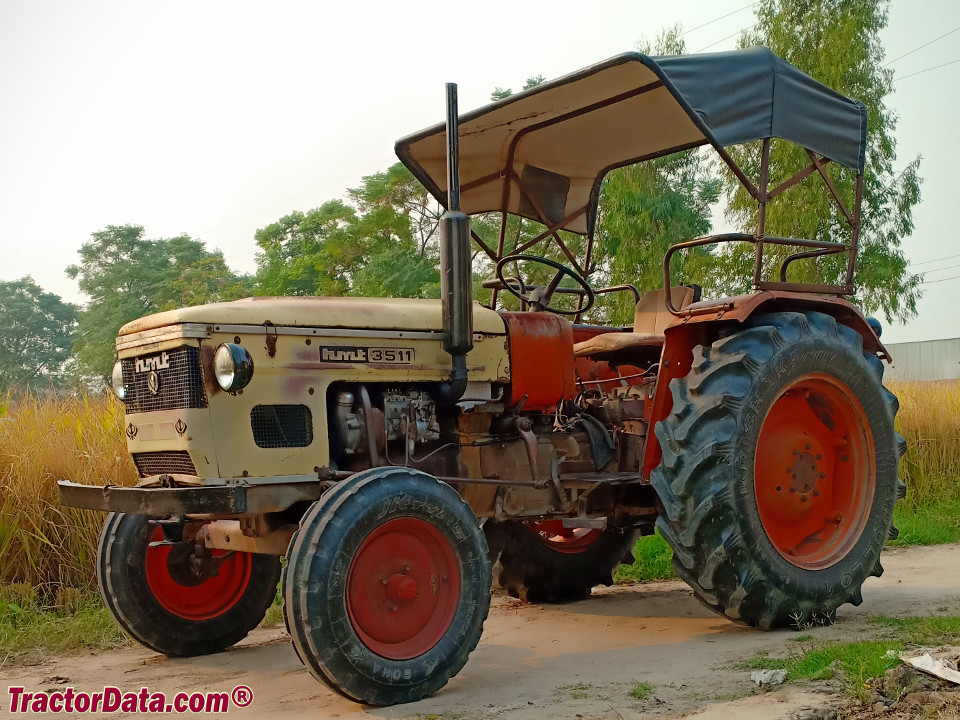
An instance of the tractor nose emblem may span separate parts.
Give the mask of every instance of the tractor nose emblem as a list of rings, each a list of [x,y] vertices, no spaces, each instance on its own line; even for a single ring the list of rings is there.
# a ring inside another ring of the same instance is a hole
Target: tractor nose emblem
[[[154,395],[158,394],[160,387],[160,381],[158,373],[156,371],[152,371],[148,374],[147,381],[147,386],[149,391]]]
[[[126,429],[126,434],[129,439],[134,439],[138,433],[138,428],[130,422]]]

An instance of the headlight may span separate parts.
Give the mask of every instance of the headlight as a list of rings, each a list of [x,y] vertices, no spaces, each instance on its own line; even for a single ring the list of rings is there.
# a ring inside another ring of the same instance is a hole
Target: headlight
[[[124,401],[126,394],[126,390],[123,379],[122,363],[118,360],[113,367],[111,381],[113,391],[117,398]]]
[[[244,388],[251,380],[254,369],[253,360],[247,351],[239,345],[232,343],[224,343],[219,346],[214,357],[214,372],[217,382],[222,389],[228,392],[236,392]]]

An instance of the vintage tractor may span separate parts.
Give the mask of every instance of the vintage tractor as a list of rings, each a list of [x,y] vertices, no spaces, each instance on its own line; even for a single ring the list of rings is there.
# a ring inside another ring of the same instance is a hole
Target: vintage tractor
[[[628,555],[637,535],[657,528],[673,549],[675,569],[704,604],[736,621],[762,629],[830,622],[843,603],[860,604],[863,580],[881,573],[880,557],[903,486],[896,474],[904,443],[893,428],[897,402],[881,383],[886,354],[874,325],[851,302],[859,232],[866,122],[864,106],[824,87],[763,48],[701,56],[652,57],[630,52],[458,117],[455,86],[448,86],[447,121],[397,142],[397,155],[447,210],[440,225],[442,299],[254,298],[158,313],[122,327],[112,385],[126,407],[127,443],[142,480],[136,487],[92,487],[60,482],[63,504],[110,511],[100,539],[97,566],[103,600],[128,635],[163,654],[182,656],[218,652],[259,624],[280,583],[286,624],[298,655],[316,678],[349,698],[376,705],[413,701],[437,691],[463,667],[480,637],[493,583],[530,602],[583,598]],[[609,169],[708,144],[760,205],[757,233],[704,236],[669,248],[660,288],[593,288],[588,281],[600,183]],[[670,256],[689,248],[728,242],[750,243],[755,251],[754,293],[710,300],[671,280]],[[765,235],[766,203],[801,181],[821,181],[852,234],[848,244]],[[802,284],[788,280],[788,265],[840,253],[847,256],[844,284]],[[627,292],[637,308],[630,328],[581,323],[597,295]],[[772,188],[768,177],[771,137],[804,148],[810,163]],[[472,302],[471,235],[495,271],[490,308]],[[754,183],[724,148],[749,142],[760,143],[760,176]],[[515,247],[505,235],[511,215],[539,222],[543,232]],[[851,212],[825,166],[832,161],[857,175]],[[502,220],[496,243],[471,232],[468,215],[496,212]],[[769,245],[797,247],[771,280]],[[527,253],[542,241],[564,262]],[[583,258],[567,247],[575,236],[583,238]],[[506,292],[519,311],[496,310]]]

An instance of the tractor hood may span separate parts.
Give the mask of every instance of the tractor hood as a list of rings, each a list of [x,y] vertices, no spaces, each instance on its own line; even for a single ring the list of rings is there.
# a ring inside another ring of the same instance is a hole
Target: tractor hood
[[[120,330],[121,336],[183,323],[231,325],[263,325],[267,323],[279,326],[424,331],[443,331],[441,301],[432,299],[333,297],[252,297],[230,302],[216,303],[166,311],[147,316],[126,324]],[[505,334],[504,322],[498,313],[474,303],[474,332],[486,334]]]

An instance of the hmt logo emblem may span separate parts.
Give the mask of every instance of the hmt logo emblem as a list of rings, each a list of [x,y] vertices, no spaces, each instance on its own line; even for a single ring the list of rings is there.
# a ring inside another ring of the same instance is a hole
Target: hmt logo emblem
[[[135,372],[139,373],[141,372],[152,371],[169,368],[169,357],[167,352],[162,352],[159,356],[140,358],[136,358],[135,365]]]
[[[368,362],[366,348],[327,348],[325,347],[320,349],[320,357],[322,361],[333,362],[343,362],[347,363],[354,362]]]

